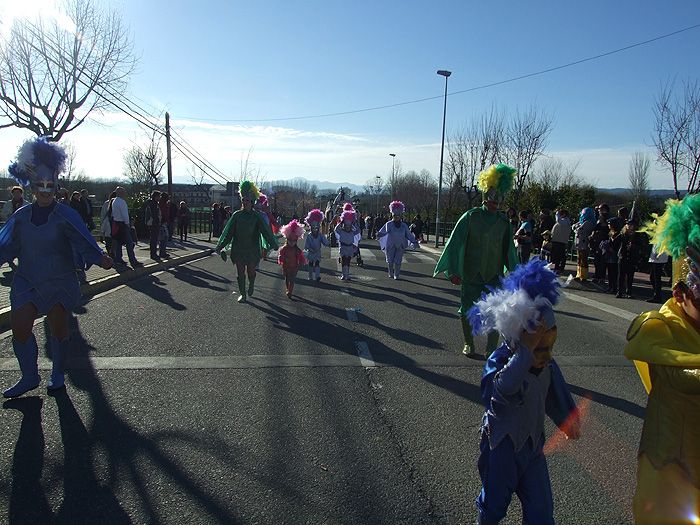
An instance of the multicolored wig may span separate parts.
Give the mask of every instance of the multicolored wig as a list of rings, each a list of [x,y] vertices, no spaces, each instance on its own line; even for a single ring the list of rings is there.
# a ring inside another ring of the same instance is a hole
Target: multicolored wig
[[[340,216],[342,222],[347,222],[351,223],[355,222],[355,218],[356,219],[354,210],[346,210],[341,214],[341,218]]]
[[[403,202],[397,200],[390,202],[389,207],[390,213],[393,215],[401,215],[404,213],[405,209]]]
[[[305,218],[305,222],[311,227],[316,226],[320,226],[326,216],[323,213],[320,209],[312,209]]]
[[[682,201],[671,199],[666,202],[666,211],[653,222],[647,223],[644,229],[651,237],[651,242],[656,248],[657,253],[667,253],[673,258],[673,276],[674,284],[685,280],[693,291],[696,297],[700,298],[700,275],[698,271],[700,264],[700,258],[697,253],[700,249],[700,194],[685,195]]]
[[[239,183],[239,192],[241,199],[247,198],[248,199],[255,203],[259,197],[260,193],[256,185],[252,181],[244,180]]]
[[[56,183],[60,173],[64,171],[67,155],[63,147],[54,142],[49,142],[46,137],[38,137],[24,142],[18,151],[17,160],[9,166],[8,172],[18,183],[25,187],[46,182]]]
[[[481,297],[466,314],[475,335],[496,331],[500,332],[506,341],[512,343],[518,341],[523,330],[533,331],[542,320],[547,329],[555,325],[553,307],[559,300],[561,286],[556,275],[548,266],[547,262],[540,259],[532,259],[528,263],[521,265],[501,280],[501,287],[491,289],[489,293],[484,293]]]
[[[295,240],[303,238],[304,233],[304,229],[302,225],[295,219],[294,219],[280,229],[280,233],[288,240]]]
[[[596,220],[595,211],[590,207],[586,207],[581,210],[579,218],[579,223],[583,224],[584,222],[591,221],[595,222]]]
[[[353,206],[352,203],[348,202],[346,202],[343,206],[343,211],[355,211]]]
[[[492,165],[479,173],[477,185],[483,196],[484,201],[490,200],[501,203],[505,200],[506,194],[510,192],[513,188],[516,169],[502,163]]]

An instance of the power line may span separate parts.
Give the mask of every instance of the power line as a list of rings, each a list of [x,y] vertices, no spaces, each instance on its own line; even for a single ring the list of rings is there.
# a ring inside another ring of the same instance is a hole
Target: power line
[[[698,28],[700,24],[696,24],[672,32],[596,55],[522,75],[457,91],[449,92],[450,96],[481,90],[549,73],[619,53]],[[312,115],[274,118],[244,119],[220,119],[193,117],[179,117],[183,119],[211,122],[270,122],[300,120],[331,117],[381,110],[420,103],[431,100],[442,99],[444,95],[439,95],[390,104],[359,109],[337,112]]]
[[[107,86],[102,86],[100,90],[93,88],[94,93],[148,129],[165,137],[165,132],[159,127],[155,127],[150,121],[159,119],[150,114],[143,108],[125,96],[113,90]],[[223,185],[230,182],[224,174],[207,161],[187,142],[187,146],[178,147],[178,140],[171,137],[171,142],[185,158],[194,164],[208,177],[218,184],[222,184],[221,180],[209,173],[210,170],[220,175],[223,179]],[[49,45],[49,47],[54,46],[52,52],[61,55],[61,50],[57,43],[44,34],[38,35],[39,29],[29,22],[30,30],[39,39],[42,35]],[[44,55],[56,65],[65,71],[65,67],[50,56]],[[83,71],[84,75],[94,83],[95,79],[87,72]],[[82,78],[76,79],[86,87],[91,88]],[[210,168],[207,169],[193,159],[191,155]],[[114,101],[115,99],[124,104],[125,108]],[[186,142],[182,136],[178,134],[183,142]],[[102,92],[108,93],[109,97],[105,96]],[[134,106],[142,111],[135,110]],[[38,50],[34,45],[30,44]]]

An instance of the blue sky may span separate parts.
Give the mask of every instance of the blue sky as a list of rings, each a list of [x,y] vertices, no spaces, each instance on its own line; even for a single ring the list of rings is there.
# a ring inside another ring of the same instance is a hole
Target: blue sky
[[[116,0],[106,3],[119,12],[131,31],[140,62],[128,94],[154,114],[168,109],[175,129],[220,170],[237,180],[241,159],[250,153],[252,163],[268,181],[303,176],[307,178],[359,184],[391,171],[391,152],[405,169],[438,171],[444,80],[435,70],[450,69],[449,92],[455,92],[553,67],[636,43],[700,23],[700,2],[688,1],[487,2],[447,1],[345,2],[333,1],[279,2]],[[493,105],[510,112],[535,104],[553,115],[554,123],[547,154],[569,161],[580,160],[579,174],[600,187],[626,187],[628,162],[634,150],[648,150],[651,155],[652,105],[661,85],[670,80],[697,79],[700,27],[644,46],[557,71],[486,89],[448,96],[447,135]],[[77,161],[90,176],[120,176],[123,151],[144,135],[125,117],[109,114],[94,117],[104,125],[86,124],[69,137],[78,150]],[[386,109],[325,118],[263,121],[267,119],[310,116],[392,104],[434,96],[438,99]],[[2,130],[0,153],[11,157],[26,132]],[[651,180],[654,188],[670,188],[670,176],[654,163]],[[175,178],[187,182],[188,160],[174,158]],[[50,0],[27,0],[25,4],[43,5]],[[0,0],[6,9],[15,0]]]

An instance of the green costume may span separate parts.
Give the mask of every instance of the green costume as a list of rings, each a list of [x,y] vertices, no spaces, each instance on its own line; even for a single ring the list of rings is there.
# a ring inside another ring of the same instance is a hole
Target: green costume
[[[230,247],[230,256],[233,263],[242,263],[246,265],[256,265],[261,258],[261,249],[274,250],[278,248],[274,235],[259,213],[252,209],[248,211],[242,209],[233,213],[226,225],[220,237],[216,249],[217,253]],[[255,277],[250,277],[250,284],[246,295],[245,282],[245,273],[237,277],[242,300],[246,300],[247,295],[253,295]]]
[[[471,209],[464,213],[455,226],[434,271],[434,277],[443,272],[448,279],[455,275],[461,279],[461,305],[458,311],[461,318],[465,341],[465,354],[473,351],[474,345],[471,327],[465,317],[468,310],[480,297],[483,292],[488,292],[487,286],[498,286],[500,277],[504,275],[505,270],[509,271],[516,267],[517,261],[511,225],[503,213],[497,212],[488,212],[485,205]],[[498,344],[498,333],[489,334],[487,346],[487,356]]]

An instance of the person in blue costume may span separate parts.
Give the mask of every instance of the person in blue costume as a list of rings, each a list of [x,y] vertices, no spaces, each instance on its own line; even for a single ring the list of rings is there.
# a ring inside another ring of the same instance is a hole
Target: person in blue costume
[[[48,391],[64,388],[64,365],[69,346],[68,314],[77,304],[80,298],[80,286],[77,270],[87,270],[93,263],[109,270],[113,260],[100,249],[79,214],[70,207],[55,200],[58,175],[64,170],[66,154],[63,148],[43,137],[26,141],[20,149],[16,161],[8,169],[10,175],[25,187],[31,186],[36,200],[16,211],[0,231],[0,265],[18,258],[17,270],[12,283],[10,295],[12,340],[14,353],[19,363],[21,378],[17,383],[3,392],[4,397],[14,398],[38,387],[40,383],[37,342],[32,332],[34,321],[40,316],[46,315],[51,332],[50,343],[52,370],[47,386]]]
[[[478,468],[483,488],[477,498],[478,525],[498,524],[505,516],[514,491],[522,503],[523,525],[554,525],[552,491],[544,452],[544,416],[549,416],[568,438],[578,439],[580,432],[580,417],[561,371],[551,356],[557,333],[553,307],[558,302],[560,285],[554,272],[541,259],[533,259],[501,280],[501,287],[484,294],[467,313],[475,334],[498,330],[505,340],[490,356],[484,367],[481,383],[481,396],[485,409],[482,424]]]

